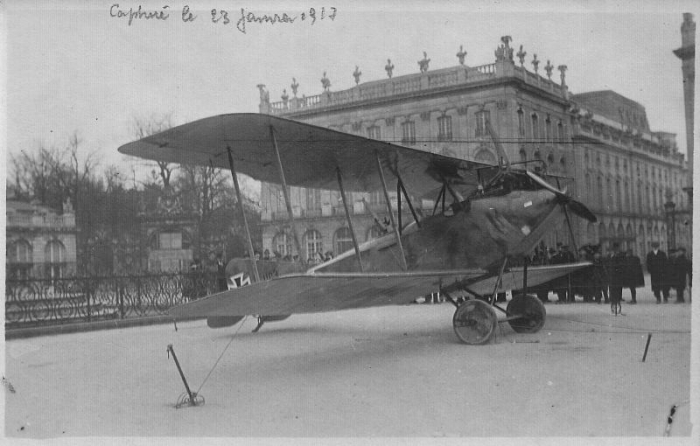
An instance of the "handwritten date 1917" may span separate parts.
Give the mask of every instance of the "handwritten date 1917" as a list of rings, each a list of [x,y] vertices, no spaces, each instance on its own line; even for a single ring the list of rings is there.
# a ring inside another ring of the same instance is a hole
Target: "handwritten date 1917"
[[[296,15],[290,15],[286,13],[258,14],[246,10],[242,7],[235,27],[242,33],[246,34],[246,23],[253,23],[262,24],[266,23],[273,25],[276,23],[284,23],[291,24],[298,20],[305,21],[309,20],[313,26],[317,19],[322,20],[327,18],[333,21],[337,13],[337,8],[333,7],[329,7],[327,12],[324,6],[319,11],[314,8],[309,8],[309,10]],[[219,9],[212,9],[211,14],[212,22],[226,25],[232,22],[235,18],[227,10]]]

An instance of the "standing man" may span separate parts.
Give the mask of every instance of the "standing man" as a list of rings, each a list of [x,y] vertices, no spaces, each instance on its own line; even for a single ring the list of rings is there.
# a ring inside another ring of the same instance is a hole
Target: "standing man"
[[[622,298],[622,289],[624,285],[625,253],[621,252],[619,243],[615,242],[612,245],[612,252],[609,261],[609,284],[610,300],[613,313],[618,314],[620,309],[620,305]]]
[[[647,269],[651,277],[651,283],[652,289],[658,305],[661,303],[661,294],[663,294],[664,303],[668,303],[669,289],[668,280],[667,276],[668,272],[668,260],[666,254],[659,249],[659,242],[652,242],[652,251],[648,253],[646,260]]]
[[[226,273],[225,269],[226,265],[223,259],[223,255],[220,251],[217,255],[217,259],[216,263],[217,269],[217,279],[218,291],[225,291],[228,289]]]
[[[644,287],[645,283],[641,262],[639,257],[634,254],[632,249],[629,249],[624,259],[625,263],[624,272],[624,282],[623,287],[630,289],[631,295],[631,304],[636,304],[636,287]]]
[[[690,270],[690,263],[685,255],[685,248],[680,248],[674,252],[670,261],[669,262],[671,267],[669,271],[671,273],[672,285],[676,291],[676,303],[684,303],[684,291],[686,287],[688,277]]]

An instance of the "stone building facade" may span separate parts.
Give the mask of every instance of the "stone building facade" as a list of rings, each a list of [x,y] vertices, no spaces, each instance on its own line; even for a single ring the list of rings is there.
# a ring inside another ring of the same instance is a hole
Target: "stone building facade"
[[[320,95],[298,97],[298,84],[294,80],[291,99],[285,89],[280,102],[270,102],[265,85],[259,85],[261,100],[258,111],[333,129],[454,157],[497,164],[495,147],[485,127],[486,119],[491,122],[511,162],[535,162],[529,167],[544,166],[548,174],[575,197],[590,206],[600,220],[594,225],[574,217],[573,230],[577,243],[602,243],[606,250],[615,240],[645,256],[652,241],[667,242],[663,202],[670,196],[682,205],[687,204],[681,195],[686,167],[683,155],[678,153],[673,133],[651,132],[643,106],[612,91],[595,92],[571,95],[566,84],[566,65],[557,65],[558,79],[552,79],[556,68],[548,59],[543,68],[536,55],[527,63],[523,46],[515,55],[510,36],[505,36],[495,52],[495,63],[467,67],[463,48],[457,54],[458,66],[430,71],[427,53],[418,63],[419,73],[392,77],[393,65],[387,61],[387,79],[360,83],[360,69],[355,69],[356,87],[341,91],[330,91],[330,83],[325,74],[321,80],[323,91]],[[313,251],[330,251],[336,254],[353,246],[338,192],[309,190],[291,187],[291,202],[304,258],[310,257]],[[296,253],[289,228],[284,200],[279,185],[263,184],[261,195],[264,249],[282,254]],[[367,207],[374,207],[381,219],[387,214],[379,191],[349,194],[348,201],[359,242],[374,236],[374,221]],[[545,239],[547,246],[569,242],[568,230],[563,225],[552,230]],[[419,203],[425,212],[432,210],[432,202],[426,200]],[[678,240],[684,240],[682,228]]]
[[[60,214],[53,210],[41,205],[18,201],[9,196],[6,202],[6,279],[19,279],[40,278],[57,279],[74,275],[76,270],[76,238],[77,232],[75,215],[69,203],[64,204],[64,212]]]

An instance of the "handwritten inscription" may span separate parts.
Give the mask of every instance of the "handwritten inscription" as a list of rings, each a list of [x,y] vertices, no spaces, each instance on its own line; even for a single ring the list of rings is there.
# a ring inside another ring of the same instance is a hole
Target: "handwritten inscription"
[[[337,14],[337,7],[321,7],[320,9],[312,8],[296,13],[279,12],[271,13],[260,13],[240,8],[240,10],[210,9],[211,23],[223,25],[232,25],[243,34],[247,34],[247,26],[258,25],[291,24],[305,22],[311,25],[315,24],[317,20],[327,20],[334,21]],[[130,27],[135,20],[152,21],[167,21],[170,17],[170,5],[165,5],[159,9],[145,10],[141,6],[125,8],[116,3],[110,6],[109,13],[111,17],[128,21]],[[181,21],[185,23],[191,23],[196,21],[198,17],[186,4],[181,10]]]
[[[123,18],[128,19],[128,23],[130,27],[135,18],[140,19],[149,20],[153,19],[160,20],[167,20],[169,16],[168,10],[170,6],[166,5],[159,11],[158,10],[150,11],[143,11],[140,4],[136,10],[132,8],[127,9],[121,9],[119,4],[113,4],[110,8],[110,17]]]

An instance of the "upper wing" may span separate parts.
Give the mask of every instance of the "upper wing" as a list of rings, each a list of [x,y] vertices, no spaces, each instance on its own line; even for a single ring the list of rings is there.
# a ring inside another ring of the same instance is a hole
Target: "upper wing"
[[[250,113],[219,115],[185,124],[122,146],[119,152],[152,160],[185,164],[230,168],[227,149],[231,149],[236,171],[263,182],[281,184],[274,144],[278,146],[287,184],[291,186],[338,190],[336,167],[341,169],[344,187],[351,191],[372,191],[381,189],[381,182],[376,164],[375,154],[379,155],[388,181],[393,180],[399,173],[410,194],[421,196],[433,191],[445,181],[453,184],[466,194],[477,186],[476,168],[481,164],[413,149],[268,115]]]
[[[440,272],[358,273],[317,273],[285,276],[212,295],[171,309],[170,314],[177,317],[202,317],[260,315],[286,315],[298,313],[310,313],[379,306],[408,304],[417,298],[439,290],[442,284],[450,284],[457,281],[470,283],[468,287],[471,291],[485,295],[490,294],[495,287],[496,277],[492,275],[484,277],[484,270],[457,270]],[[534,267],[528,268],[528,285],[534,286],[590,265],[587,261],[575,264]],[[522,288],[523,268],[515,268],[504,273],[499,291]]]

